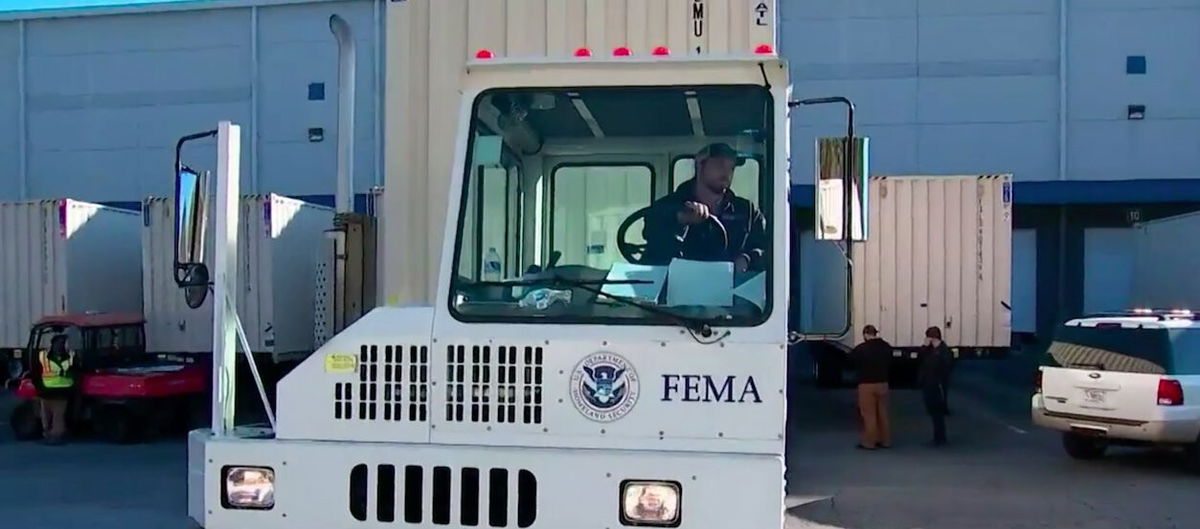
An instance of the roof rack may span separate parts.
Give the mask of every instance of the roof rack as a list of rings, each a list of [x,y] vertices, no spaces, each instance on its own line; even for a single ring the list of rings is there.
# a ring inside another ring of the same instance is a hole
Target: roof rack
[[[1085,314],[1082,318],[1121,317],[1154,317],[1157,321],[1178,320],[1187,320],[1200,321],[1200,314],[1189,310],[1181,309],[1143,309],[1140,308],[1123,311],[1109,311]]]

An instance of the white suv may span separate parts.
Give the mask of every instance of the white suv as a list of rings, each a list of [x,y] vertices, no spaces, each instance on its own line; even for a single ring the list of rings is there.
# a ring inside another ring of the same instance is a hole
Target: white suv
[[[1200,472],[1200,318],[1187,311],[1159,312],[1138,311],[1126,315],[1091,317],[1069,321],[1059,329],[1038,374],[1037,392],[1032,399],[1032,415],[1034,424],[1063,432],[1063,445],[1068,455],[1080,459],[1093,459],[1102,457],[1109,445],[1165,445],[1185,448],[1192,468]]]

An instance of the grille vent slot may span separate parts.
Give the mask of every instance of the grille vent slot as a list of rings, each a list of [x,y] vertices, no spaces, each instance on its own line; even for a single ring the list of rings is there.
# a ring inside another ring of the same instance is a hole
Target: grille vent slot
[[[537,520],[537,480],[532,472],[522,469],[514,471],[504,468],[481,469],[472,467],[433,466],[380,464],[376,465],[359,464],[350,469],[349,511],[354,520],[415,525],[426,524],[461,527],[528,528]],[[431,505],[424,504],[426,487],[430,490]],[[373,480],[375,495],[368,494]]]
[[[427,346],[375,345],[362,345],[360,349],[358,359],[358,381],[334,383],[334,419],[348,420],[424,422],[428,420],[429,382],[429,351]]]
[[[447,349],[446,376],[447,381],[445,418],[447,422],[518,424],[542,424],[543,349],[539,347],[449,345]]]

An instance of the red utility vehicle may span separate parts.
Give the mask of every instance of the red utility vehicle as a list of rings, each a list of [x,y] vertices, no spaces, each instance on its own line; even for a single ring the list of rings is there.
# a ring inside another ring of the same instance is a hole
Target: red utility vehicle
[[[113,442],[132,442],[150,434],[186,429],[204,418],[209,375],[206,367],[183,359],[174,360],[146,353],[142,315],[126,313],[89,313],[48,316],[38,321],[31,330],[28,344],[19,359],[20,373],[11,383],[20,401],[13,410],[10,422],[17,439],[33,439],[41,435],[36,389],[30,375],[33,359],[48,347],[53,336],[66,335],[69,349],[75,352],[79,375],[75,394],[68,409],[68,423],[73,431],[90,430]]]

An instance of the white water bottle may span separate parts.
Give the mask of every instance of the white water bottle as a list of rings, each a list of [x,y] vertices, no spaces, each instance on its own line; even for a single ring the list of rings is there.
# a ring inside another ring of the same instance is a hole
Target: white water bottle
[[[502,266],[500,256],[495,247],[489,247],[484,264],[484,281],[501,281],[501,272]]]

